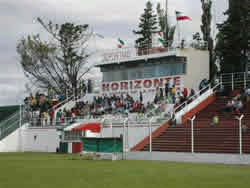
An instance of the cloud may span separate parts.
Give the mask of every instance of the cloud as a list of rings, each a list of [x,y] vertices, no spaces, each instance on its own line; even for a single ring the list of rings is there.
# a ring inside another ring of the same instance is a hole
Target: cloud
[[[132,29],[137,29],[139,17],[143,12],[146,0],[128,0],[124,1],[118,0],[110,0],[106,1],[96,0],[24,0],[0,0],[1,11],[0,18],[2,27],[1,28],[0,53],[0,105],[13,101],[18,92],[20,85],[25,83],[24,75],[18,62],[19,58],[16,52],[16,44],[21,38],[30,34],[35,34],[40,33],[42,37],[47,38],[47,34],[39,24],[35,21],[37,17],[41,17],[45,21],[51,20],[55,23],[73,22],[77,24],[84,24],[88,23],[96,32],[104,35],[104,39],[97,38],[92,40],[91,48],[97,50],[116,48],[118,37],[122,38],[128,44],[133,44],[135,37],[132,33]],[[169,0],[169,14],[174,25],[176,23],[174,10],[180,10],[192,18],[192,22],[181,23],[181,32],[184,38],[188,38],[194,33],[200,30],[201,8],[200,0],[194,0],[190,1],[184,0]],[[217,23],[224,19],[222,12],[227,8],[227,0],[216,1],[216,17]],[[165,0],[151,0],[155,4],[160,1],[164,6]],[[98,71],[94,70],[94,74],[98,74]],[[18,84],[14,80],[18,77]]]

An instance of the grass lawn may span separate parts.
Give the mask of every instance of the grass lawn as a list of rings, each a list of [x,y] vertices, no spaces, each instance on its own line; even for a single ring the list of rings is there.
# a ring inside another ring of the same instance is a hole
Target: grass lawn
[[[133,187],[138,188],[146,188],[150,187],[159,188],[217,188],[250,188],[250,166],[237,166],[221,165],[203,164],[181,163],[175,163],[152,161],[104,161],[82,160],[71,160],[79,158],[78,156],[52,154],[34,153],[0,153],[0,188],[129,188]]]

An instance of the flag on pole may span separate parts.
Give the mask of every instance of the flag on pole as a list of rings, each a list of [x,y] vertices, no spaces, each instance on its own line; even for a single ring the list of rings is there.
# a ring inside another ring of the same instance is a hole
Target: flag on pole
[[[159,37],[158,35],[158,41],[162,43],[162,44],[164,47],[167,43],[168,42],[164,40],[162,36],[162,33],[160,32],[158,32]]]
[[[119,38],[118,39],[118,43],[119,41],[118,48],[122,48],[125,44],[125,42]]]
[[[188,20],[192,21],[191,20],[191,18],[187,16],[185,16],[182,12],[178,11],[176,11],[176,17],[177,21]]]

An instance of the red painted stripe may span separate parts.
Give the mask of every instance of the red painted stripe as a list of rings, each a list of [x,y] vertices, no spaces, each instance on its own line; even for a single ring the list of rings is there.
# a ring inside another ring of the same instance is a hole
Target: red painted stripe
[[[191,18],[187,16],[179,16],[181,17],[177,17],[178,22],[179,21],[184,20],[190,20],[191,22]]]

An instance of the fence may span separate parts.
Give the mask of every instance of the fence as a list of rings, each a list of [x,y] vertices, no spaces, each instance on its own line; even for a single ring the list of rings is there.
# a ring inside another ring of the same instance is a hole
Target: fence
[[[26,113],[25,115],[26,110],[26,106],[22,105],[20,105],[20,107],[18,111],[12,115],[7,119],[1,122],[0,125],[0,140],[4,139],[6,137],[14,131],[29,121],[28,120],[26,117]]]
[[[82,138],[82,143],[83,143],[82,147],[82,151],[87,152],[100,152],[107,153],[122,152],[123,150],[123,142],[122,138],[118,137],[120,138],[112,137],[114,138]]]
[[[219,86],[233,90],[236,89],[244,89],[249,88],[250,84],[250,76],[248,72],[239,72],[237,73],[231,73],[221,74],[219,78],[220,80],[221,85]]]

